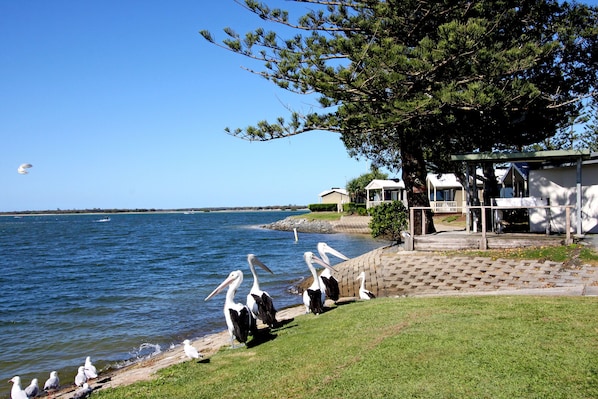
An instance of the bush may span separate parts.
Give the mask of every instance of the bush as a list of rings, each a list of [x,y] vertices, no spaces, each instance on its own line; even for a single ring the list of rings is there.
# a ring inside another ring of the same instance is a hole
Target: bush
[[[366,204],[359,203],[359,204],[352,202],[348,202],[350,203],[344,203],[343,206],[343,212],[344,212],[350,215],[356,214],[361,215],[367,215]]]
[[[336,212],[338,209],[338,205],[335,203],[318,203],[316,204],[310,204],[308,205],[308,209],[313,212]]]
[[[371,230],[371,234],[375,238],[379,237],[391,240],[397,243],[401,241],[401,232],[407,227],[408,221],[408,212],[402,201],[394,201],[385,203],[369,209],[372,217],[369,226]]]

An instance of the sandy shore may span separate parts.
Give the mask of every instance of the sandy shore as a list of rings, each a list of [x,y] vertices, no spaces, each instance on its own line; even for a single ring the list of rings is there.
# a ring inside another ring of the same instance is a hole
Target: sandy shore
[[[155,373],[159,370],[189,360],[184,354],[182,342],[181,345],[130,365],[119,369],[100,374],[97,379],[89,381],[89,386],[95,390],[129,385],[136,382],[149,380],[155,377]],[[225,330],[219,333],[211,334],[192,341],[192,345],[203,355],[203,359],[207,359],[223,347],[230,345],[230,337],[227,330]],[[277,320],[280,322],[289,321],[300,315],[305,314],[305,308],[301,305],[284,309],[277,312]],[[68,387],[64,387],[59,391],[52,395],[55,398],[70,398],[78,388],[73,385]],[[267,328],[266,326],[258,324],[258,328]]]

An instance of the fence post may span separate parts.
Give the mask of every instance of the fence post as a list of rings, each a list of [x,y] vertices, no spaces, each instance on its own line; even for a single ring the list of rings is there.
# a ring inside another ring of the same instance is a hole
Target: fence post
[[[486,225],[486,207],[481,207],[482,227],[481,226],[482,233],[481,246],[480,250],[486,250],[487,248]]]

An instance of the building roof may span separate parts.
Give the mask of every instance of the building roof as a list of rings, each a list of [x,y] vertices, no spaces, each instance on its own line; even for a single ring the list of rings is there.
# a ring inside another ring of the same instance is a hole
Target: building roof
[[[381,190],[403,189],[405,188],[404,181],[397,179],[381,180],[383,179],[374,179],[364,188],[367,190],[383,189]]]
[[[551,151],[520,152],[516,153],[496,152],[475,153],[455,155],[451,155],[451,160],[455,161],[476,162],[540,162],[555,161],[570,162],[580,158],[585,159],[589,159],[591,154],[589,150],[555,150]]]
[[[319,196],[319,197],[323,197],[333,193],[336,192],[342,195],[346,195],[347,196],[349,195],[346,189],[338,188],[334,188],[327,190],[320,193]]]
[[[439,175],[431,173],[427,175],[427,181],[434,187],[442,189],[447,188],[462,188],[462,184],[461,184],[453,173],[443,174]]]

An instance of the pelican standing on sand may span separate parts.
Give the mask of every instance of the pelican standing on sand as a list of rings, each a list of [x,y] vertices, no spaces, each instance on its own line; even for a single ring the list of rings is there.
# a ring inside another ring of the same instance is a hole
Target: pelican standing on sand
[[[370,291],[365,288],[365,272],[361,272],[357,278],[355,279],[357,280],[361,279],[361,282],[359,292],[360,299],[367,300],[371,299],[376,298],[374,294]]]
[[[266,292],[260,289],[259,283],[255,267],[256,264],[269,273],[273,274],[274,273],[253,254],[249,254],[247,258],[251,272],[253,276],[253,284],[249,294],[247,296],[247,306],[255,319],[259,319],[265,324],[272,328],[276,325],[276,310],[273,304],[271,296]]]
[[[28,399],[27,395],[21,386],[21,378],[18,376],[13,376],[15,377],[8,381],[13,383],[13,385],[11,389],[11,399]]]
[[[248,307],[240,303],[235,303],[234,298],[237,290],[243,280],[243,273],[239,270],[231,272],[227,278],[209,295],[204,299],[207,301],[228,286],[224,308],[224,313],[231,341],[231,348],[237,348],[234,344],[235,337],[240,344],[246,344],[250,329],[252,332],[255,328],[255,321]]]
[[[310,313],[318,314],[323,313],[323,310],[325,298],[325,293],[322,289],[319,278],[313,264],[314,262],[334,272],[335,270],[311,252],[304,252],[304,259],[313,277],[313,281],[309,288],[303,292],[303,301],[306,308],[306,313]]]
[[[325,268],[320,275],[321,283],[325,288],[325,292],[326,296],[335,302],[338,301],[340,294],[339,286],[338,282],[329,269]],[[323,261],[329,265],[331,265],[330,261],[327,255],[330,254],[344,260],[349,260],[349,258],[344,255],[323,242],[317,244],[318,253],[320,257]]]

